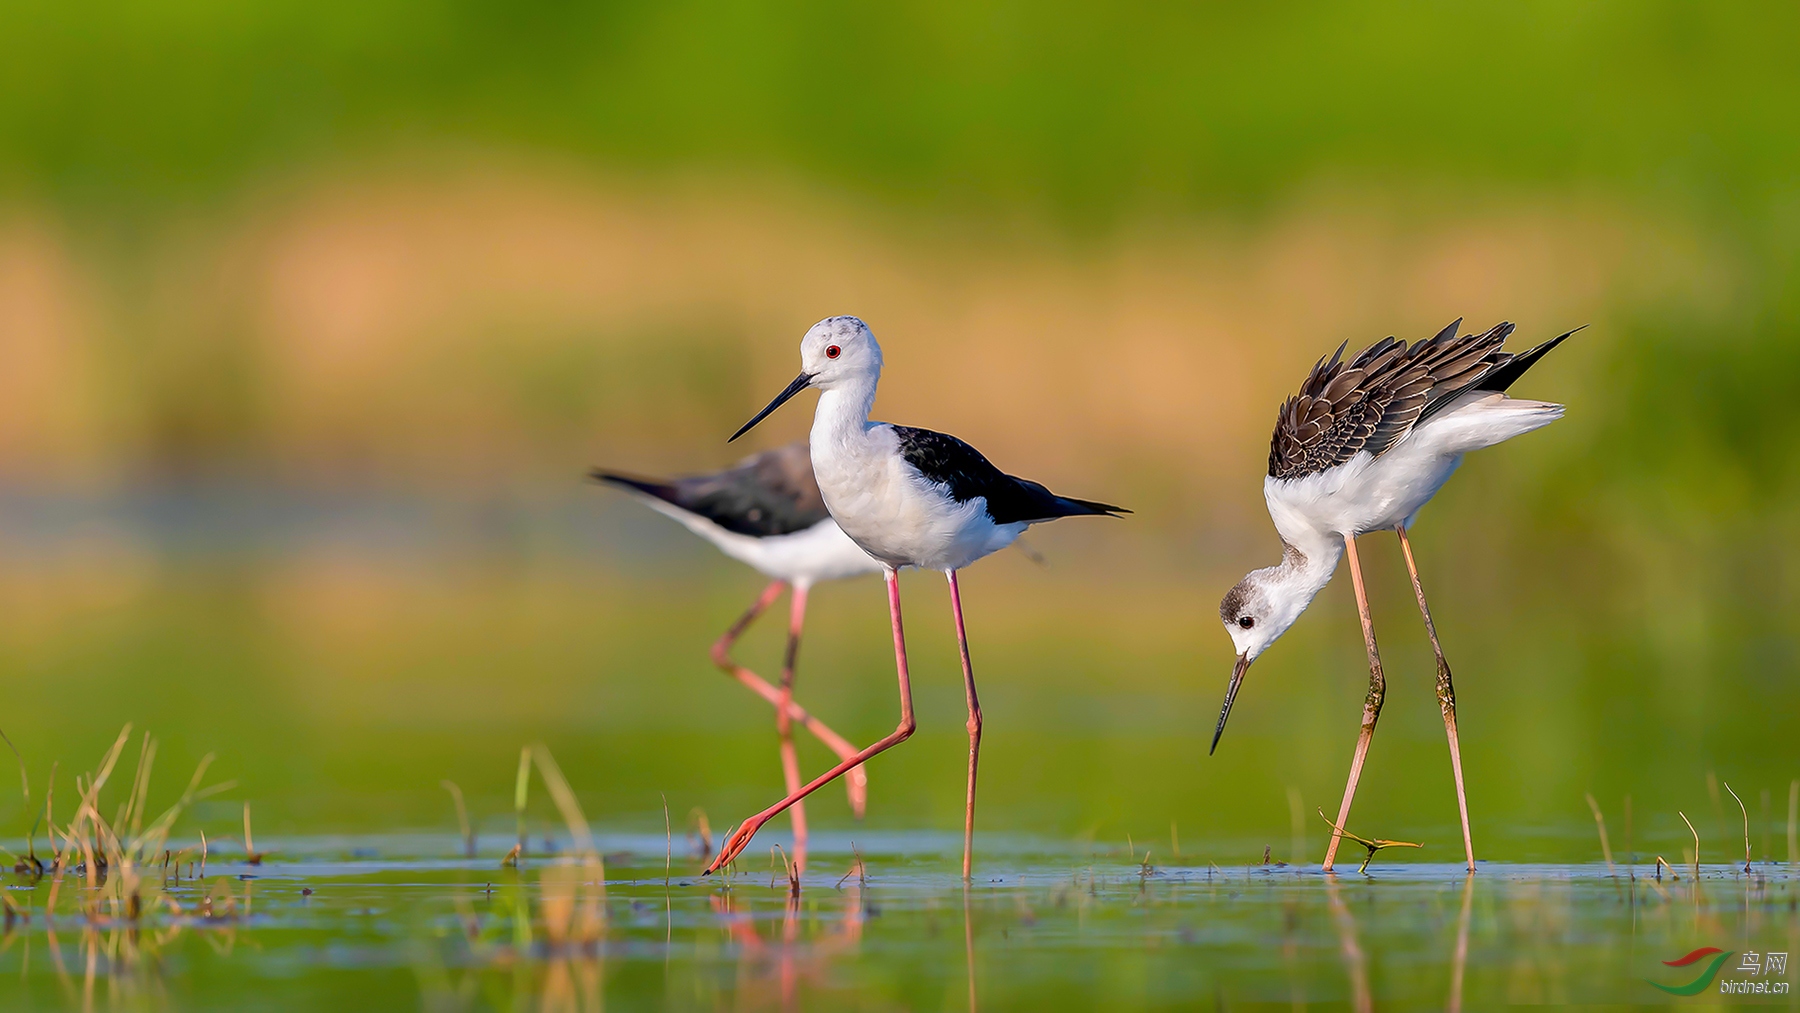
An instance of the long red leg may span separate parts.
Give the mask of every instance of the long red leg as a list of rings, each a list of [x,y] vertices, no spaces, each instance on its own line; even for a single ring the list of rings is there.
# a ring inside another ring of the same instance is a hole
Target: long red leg
[[[967,778],[965,824],[965,845],[963,859],[963,877],[966,883],[972,877],[972,849],[978,765],[982,727],[982,713],[973,676],[956,571],[945,571],[948,581],[965,687],[968,712],[967,729],[969,737],[969,756]]]
[[[797,755],[792,733],[791,709],[797,657],[807,598],[808,588],[805,583],[795,583],[791,597],[790,626],[781,677],[781,691],[776,713],[785,791],[790,795],[798,791],[801,785]],[[794,862],[796,871],[803,871],[807,852],[807,827],[804,803],[798,801],[789,809],[794,839]]]
[[[787,584],[778,580],[771,583],[757,600],[711,648],[711,657],[718,667],[777,708],[782,706],[782,692],[750,670],[730,658],[731,648],[749,625],[776,600]],[[847,759],[856,753],[856,747],[790,699],[787,705],[788,716],[803,726],[842,759]],[[862,819],[866,808],[866,775],[859,765],[851,771],[846,780],[851,805],[855,818]]]
[[[912,699],[896,571],[889,570],[885,573],[890,608],[902,716],[895,731],[846,759],[777,804],[749,818],[732,833],[704,872],[709,875],[737,857],[764,823],[796,802],[876,755],[909,738],[916,729]]]
[[[1456,704],[1451,672],[1441,648],[1416,565],[1407,532],[1402,525],[1396,528],[1428,636],[1435,652],[1438,672],[1437,689],[1449,747],[1465,846],[1465,853],[1468,871],[1472,873],[1476,871],[1466,800],[1456,720]]]
[[[1344,540],[1370,667],[1370,680],[1363,713],[1362,724],[1336,825],[1339,829],[1346,825],[1355,792],[1385,695],[1385,682],[1354,536],[1345,535]],[[1335,828],[1322,866],[1322,871],[1332,871],[1341,833]]]

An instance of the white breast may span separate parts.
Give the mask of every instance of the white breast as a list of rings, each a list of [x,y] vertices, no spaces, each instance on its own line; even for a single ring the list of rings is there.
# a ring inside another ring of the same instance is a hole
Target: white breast
[[[822,439],[817,431],[812,442],[815,475],[827,507],[847,535],[871,555],[891,565],[943,570],[959,569],[1011,543],[1026,527],[1025,523],[997,525],[989,518],[983,498],[957,503],[943,487],[926,479],[900,456],[896,439],[887,425],[873,424],[847,439]]]

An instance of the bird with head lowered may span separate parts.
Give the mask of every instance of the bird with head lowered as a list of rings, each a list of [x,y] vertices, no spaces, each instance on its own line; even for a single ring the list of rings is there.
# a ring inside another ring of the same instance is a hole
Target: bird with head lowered
[[[1238,654],[1211,744],[1215,751],[1251,663],[1293,625],[1334,574],[1339,559],[1347,556],[1371,673],[1360,732],[1335,828],[1344,827],[1385,694],[1385,682],[1356,546],[1357,535],[1390,529],[1397,533],[1438,667],[1437,689],[1448,741],[1469,872],[1475,869],[1457,730],[1454,686],[1427,604],[1407,533],[1419,512],[1456,470],[1464,455],[1548,425],[1563,415],[1563,405],[1508,397],[1509,387],[1572,331],[1516,355],[1502,349],[1514,326],[1504,322],[1482,333],[1458,336],[1459,319],[1433,337],[1411,344],[1387,337],[1344,362],[1344,346],[1315,365],[1297,393],[1282,405],[1273,437],[1263,495],[1283,544],[1282,562],[1250,572],[1224,596],[1219,614]],[[1335,829],[1322,866],[1331,871],[1342,833]]]

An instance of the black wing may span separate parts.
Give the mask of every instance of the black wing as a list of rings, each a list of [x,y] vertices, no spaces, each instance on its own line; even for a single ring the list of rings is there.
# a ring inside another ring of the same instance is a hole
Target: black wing
[[[1456,336],[1459,319],[1431,338],[1409,345],[1390,337],[1369,346],[1348,363],[1342,362],[1343,345],[1331,357],[1316,364],[1297,394],[1283,404],[1272,440],[1268,475],[1277,478],[1299,478],[1345,463],[1361,450],[1378,457],[1417,424],[1469,390],[1503,390],[1568,334],[1516,356],[1500,349],[1515,327],[1504,321],[1483,334]]]
[[[590,473],[593,479],[649,495],[707,519],[729,531],[753,537],[770,537],[794,533],[814,526],[829,517],[814,477],[808,446],[804,441],[748,457],[732,468],[716,473],[664,481],[640,478],[597,469]]]
[[[1088,515],[1117,515],[1131,511],[1107,504],[1058,496],[1039,483],[1004,474],[975,449],[954,436],[925,429],[892,425],[902,458],[931,481],[946,487],[953,500],[960,503],[979,497],[985,499],[988,516],[997,524],[1042,521],[1065,516]]]

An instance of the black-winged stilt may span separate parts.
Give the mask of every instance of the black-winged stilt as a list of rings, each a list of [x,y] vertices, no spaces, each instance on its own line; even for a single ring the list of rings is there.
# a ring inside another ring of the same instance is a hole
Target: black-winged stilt
[[[874,422],[869,419],[884,358],[871,330],[855,316],[833,316],[809,328],[801,343],[802,371],[795,380],[732,437],[733,441],[808,386],[821,390],[810,439],[812,466],[826,506],[846,534],[882,564],[886,581],[899,684],[901,719],[895,731],[737,827],[706,872],[716,871],[737,856],[764,823],[847,770],[908,738],[915,728],[897,579],[899,567],[942,570],[948,580],[968,709],[969,758],[965,818],[964,879],[970,878],[976,781],[982,721],[963,620],[957,570],[1012,543],[1031,524],[1074,515],[1114,515],[1128,511],[1106,504],[1057,496],[1038,483],[1006,475],[962,440],[934,431]]]
[[[725,471],[671,480],[646,479],[597,469],[590,474],[595,480],[629,490],[659,512],[673,518],[726,553],[772,579],[757,600],[711,648],[714,664],[768,701],[776,710],[781,762],[787,791],[791,794],[801,786],[790,722],[798,721],[844,760],[856,755],[855,747],[792,700],[795,669],[809,590],[816,582],[879,572],[883,566],[845,536],[828,512],[815,481],[806,443],[800,442],[749,457]],[[789,630],[779,690],[731,658],[730,649],[746,628],[788,588],[792,588]],[[860,764],[851,768],[846,783],[853,811],[861,819],[866,803],[866,777]],[[808,840],[804,806],[796,804],[791,812],[797,866],[804,867]]]
[[[1238,654],[1212,743],[1215,750],[1245,674],[1252,662],[1292,625],[1330,579],[1341,556],[1347,556],[1371,673],[1361,729],[1335,827],[1344,827],[1385,694],[1385,683],[1356,548],[1356,535],[1387,529],[1396,530],[1438,666],[1437,689],[1448,741],[1469,871],[1475,869],[1459,750],[1452,679],[1433,624],[1407,534],[1417,514],[1450,477],[1465,454],[1542,427],[1563,416],[1563,405],[1507,397],[1505,391],[1546,353],[1567,338],[1573,330],[1518,355],[1501,350],[1514,325],[1503,322],[1483,334],[1458,336],[1459,319],[1431,338],[1410,345],[1390,337],[1372,345],[1345,364],[1342,347],[1316,364],[1298,392],[1281,406],[1263,487],[1270,514],[1285,545],[1281,564],[1252,571],[1226,594],[1219,611]],[[1331,871],[1341,836],[1336,829],[1321,867]]]

